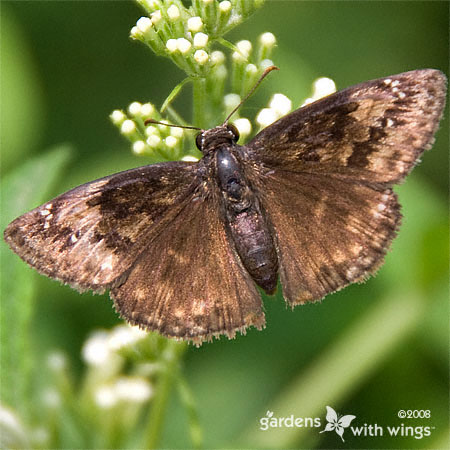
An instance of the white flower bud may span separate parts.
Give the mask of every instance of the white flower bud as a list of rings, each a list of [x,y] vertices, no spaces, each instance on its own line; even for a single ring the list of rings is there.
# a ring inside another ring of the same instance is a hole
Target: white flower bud
[[[269,59],[264,59],[264,60],[260,62],[260,67],[263,69],[265,69],[269,67],[274,65],[273,61]]]
[[[194,39],[194,46],[198,48],[206,47],[208,40],[209,36],[207,34],[200,32],[199,32],[195,34]]]
[[[251,123],[247,118],[238,118],[240,119],[236,119],[233,123],[239,131],[240,135],[244,136],[248,136],[251,132],[252,128]]]
[[[223,52],[221,51],[216,50],[211,53],[211,61],[215,64],[220,64],[224,63],[225,59],[225,56]]]
[[[171,127],[170,134],[175,137],[178,138],[182,138],[184,134],[184,130],[182,128],[176,127]]]
[[[316,79],[313,85],[313,95],[309,98],[305,99],[302,106],[312,103],[319,99],[336,92],[336,85],[332,79],[325,77]]]
[[[119,399],[115,391],[111,386],[107,385],[103,385],[98,388],[94,393],[94,400],[97,406],[103,409],[109,409],[116,405]]]
[[[133,102],[128,106],[128,110],[130,114],[136,116],[136,115],[140,115],[142,107],[142,105],[141,103],[136,101],[137,102]]]
[[[325,77],[321,77],[314,82],[314,90],[313,97],[317,99],[318,99],[336,92],[336,86],[333,80],[329,78]]]
[[[165,141],[166,146],[170,148],[174,148],[177,144],[178,143],[178,139],[176,137],[172,136],[167,136],[169,137],[166,137],[164,141]]]
[[[271,124],[276,121],[278,117],[276,113],[273,109],[269,108],[263,108],[258,114],[256,118],[256,122],[262,127],[265,127]]]
[[[221,12],[226,12],[230,11],[230,10],[232,6],[230,1],[226,0],[219,3],[219,8]]]
[[[153,114],[154,110],[154,108],[152,104],[150,103],[145,103],[144,105],[143,103],[141,110],[141,114],[146,117],[147,117]]]
[[[257,67],[253,64],[248,64],[245,69],[246,73],[250,74],[254,74],[258,71]]]
[[[171,5],[167,10],[167,14],[170,19],[173,20],[178,20],[180,17],[180,12],[177,6],[175,5]]]
[[[285,115],[291,111],[292,107],[292,103],[290,99],[284,95],[282,94],[274,94],[269,104],[269,107],[274,110],[279,116],[280,117]]]
[[[111,114],[110,117],[113,123],[116,124],[120,124],[124,121],[126,116],[125,115],[122,111],[118,110],[114,110]]]
[[[177,45],[177,49],[183,54],[187,53],[191,48],[192,45],[190,41],[184,38],[178,38],[176,41]]]
[[[157,10],[151,14],[151,20],[154,25],[158,23],[162,18],[162,15],[160,10]]]
[[[82,355],[85,362],[90,365],[96,366],[100,366],[105,364],[110,359],[111,353],[109,346],[107,345],[108,337],[108,333],[102,331],[98,331],[91,335],[88,339],[84,344],[82,350]],[[132,121],[126,121],[123,123],[130,122],[134,124]]]
[[[152,125],[146,127],[145,132],[147,136],[158,135],[159,135],[159,130],[156,126]]]
[[[233,52],[232,55],[232,59],[237,62],[244,61],[246,61],[246,57],[242,54],[239,52]]]
[[[138,39],[142,36],[142,32],[139,30],[137,26],[133,26],[130,32],[130,37],[133,39]]]
[[[226,108],[231,110],[233,109],[240,103],[241,99],[239,95],[234,93],[229,94],[225,95],[224,100],[224,104]]]
[[[141,17],[136,23],[136,25],[139,30],[140,31],[145,34],[152,26],[152,22],[150,18],[143,16],[145,17]]]
[[[264,32],[266,33],[261,34],[259,38],[261,45],[263,45],[267,47],[271,47],[276,44],[276,40],[275,35],[269,32]]]
[[[139,341],[147,336],[147,333],[136,326],[132,326],[125,324],[119,325],[113,328],[110,334],[108,342],[109,347],[115,351],[119,350],[124,347],[128,347],[133,345]],[[138,141],[134,143],[141,142],[145,147],[145,143],[141,141]]]
[[[144,152],[145,148],[145,142],[141,140],[137,140],[139,141],[135,141],[132,146],[132,149],[135,154],[141,154]]]
[[[177,39],[169,39],[166,43],[166,47],[168,51],[172,53],[176,51],[177,49]]]
[[[192,17],[187,20],[187,27],[189,31],[195,32],[199,31],[203,27],[203,23],[201,18],[197,16],[193,17]]]
[[[122,124],[121,128],[121,132],[124,134],[129,134],[133,133],[136,129],[136,127],[135,123],[131,120],[127,119]]]
[[[152,388],[150,384],[146,379],[139,377],[122,377],[117,380],[114,387],[115,392],[118,398],[123,401],[135,403],[143,403],[150,399],[152,393]]]
[[[168,123],[167,120],[161,120],[161,123],[157,125],[158,130],[163,133],[164,133],[168,132],[169,127],[166,125],[164,124]]]
[[[238,42],[237,41],[236,46],[240,53],[246,57],[248,57],[252,49],[252,45],[250,41],[246,40],[242,40]]]
[[[208,61],[209,57],[208,53],[203,50],[197,50],[194,54],[194,59],[198,64],[202,65],[206,63]]]
[[[157,135],[152,135],[148,137],[147,141],[146,141],[149,146],[153,148],[158,147],[161,141],[161,138]]]

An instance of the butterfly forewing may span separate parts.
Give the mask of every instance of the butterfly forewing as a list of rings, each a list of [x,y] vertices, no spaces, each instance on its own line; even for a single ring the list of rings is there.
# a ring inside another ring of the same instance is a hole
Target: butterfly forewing
[[[428,69],[412,71],[363,83],[343,90],[293,112],[263,130],[246,146],[251,156],[269,167],[298,172],[333,173],[359,182],[398,183],[408,174],[424,150],[430,148],[444,108],[446,92],[446,78],[440,71]]]
[[[197,182],[194,163],[173,162],[152,165],[126,171],[80,186],[19,217],[5,229],[5,240],[18,255],[41,273],[69,284],[80,290],[89,289],[100,291],[110,287],[123,278],[138,256],[157,235],[160,229],[176,215],[182,200],[194,190]]]

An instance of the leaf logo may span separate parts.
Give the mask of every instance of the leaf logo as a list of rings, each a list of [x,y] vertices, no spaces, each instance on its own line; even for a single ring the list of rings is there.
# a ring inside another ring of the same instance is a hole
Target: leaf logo
[[[335,430],[337,434],[338,434],[341,438],[344,443],[343,435],[345,428],[349,428],[351,421],[357,417],[353,415],[349,415],[339,416],[334,409],[329,406],[326,406],[327,412],[326,417],[327,423],[324,430],[323,429],[320,433],[327,431],[331,431]]]
[[[272,413],[274,412],[269,410],[266,412],[266,416],[270,418],[272,417],[274,413]]]

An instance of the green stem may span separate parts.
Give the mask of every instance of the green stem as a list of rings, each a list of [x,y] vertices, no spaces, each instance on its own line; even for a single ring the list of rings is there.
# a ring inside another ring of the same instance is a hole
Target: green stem
[[[155,395],[152,401],[152,405],[147,422],[147,427],[144,433],[142,448],[151,449],[157,448],[160,440],[165,414],[173,383],[176,378],[177,366],[188,345],[184,342],[180,342],[172,340],[167,340],[167,344],[162,356],[164,362],[165,370],[161,372],[155,391]]]
[[[193,122],[194,126],[204,129],[207,127],[206,110],[207,103],[206,102],[207,98],[206,93],[206,79],[203,78],[193,79]]]
[[[203,434],[202,429],[200,423],[199,416],[196,404],[194,398],[193,394],[188,384],[180,371],[177,378],[177,385],[181,400],[186,410],[188,415],[189,425],[189,429],[191,437],[193,448],[198,449],[202,448]]]

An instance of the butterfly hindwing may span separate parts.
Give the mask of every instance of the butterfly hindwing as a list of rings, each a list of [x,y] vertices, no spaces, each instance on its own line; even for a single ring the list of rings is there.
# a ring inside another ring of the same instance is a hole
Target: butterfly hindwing
[[[8,226],[4,234],[6,241],[19,256],[41,273],[64,282],[80,290],[91,289],[101,292],[123,278],[138,256],[158,233],[160,228],[175,215],[183,199],[192,192],[196,184],[194,163],[170,162],[141,167],[106,177],[78,187],[19,217]]]
[[[156,330],[166,336],[190,340],[197,344],[224,333],[231,338],[238,331],[244,332],[247,327],[252,325],[261,330],[265,322],[260,296],[252,279],[243,266],[228,235],[221,212],[216,185],[213,180],[202,185],[192,198],[188,198],[178,215],[164,227],[158,238],[141,255],[124,283],[110,291],[117,309],[129,322],[150,330]]]
[[[402,180],[413,167],[424,150],[430,148],[443,111],[446,95],[446,78],[440,71],[426,69],[408,72],[362,83],[343,90],[294,111],[261,131],[246,147],[253,158],[264,163],[268,167],[300,172],[323,173],[335,173],[343,177],[360,181],[395,184]]]
[[[285,299],[291,305],[317,300],[351,283],[363,280],[380,266],[390,243],[395,236],[401,219],[396,195],[388,188],[378,188],[368,185],[354,183],[325,174],[294,173],[278,170],[266,176],[264,180],[265,189],[261,194],[262,204],[273,227],[280,266],[280,277]]]

